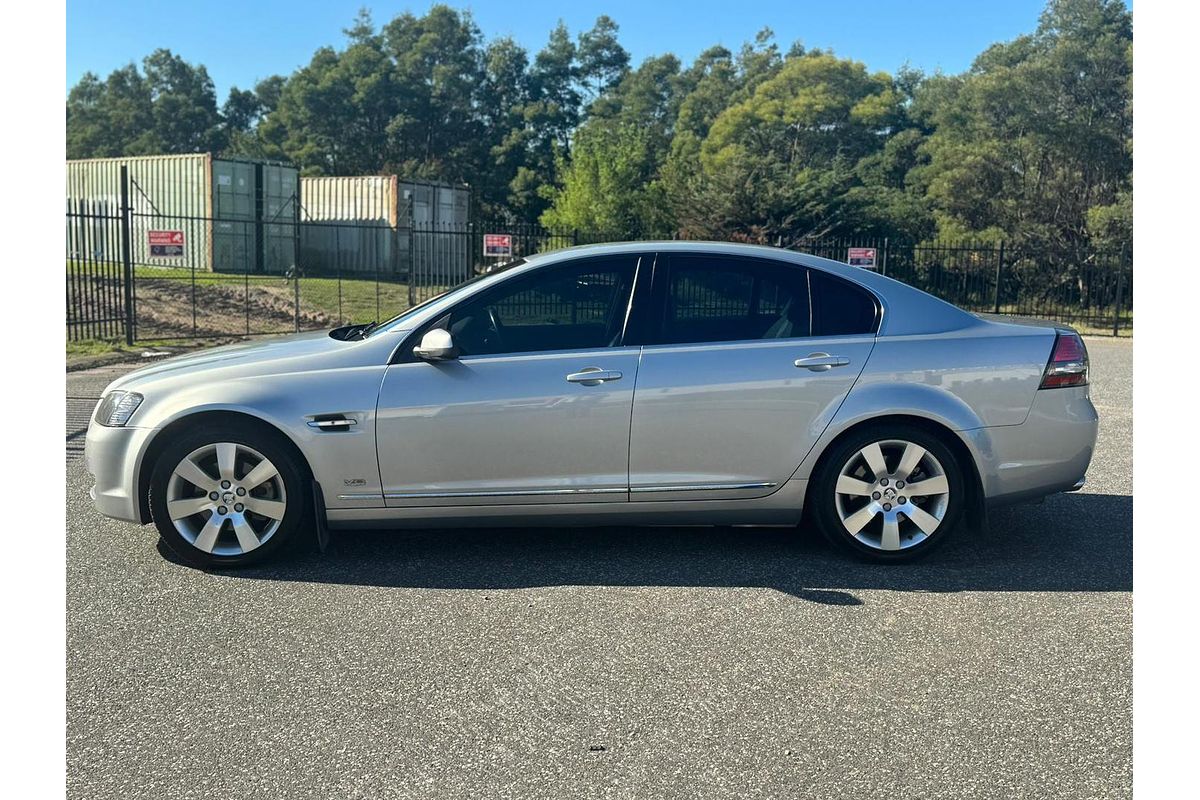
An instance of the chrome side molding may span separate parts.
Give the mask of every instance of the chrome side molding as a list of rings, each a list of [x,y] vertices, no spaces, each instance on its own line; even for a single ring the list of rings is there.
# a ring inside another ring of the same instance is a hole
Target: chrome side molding
[[[389,492],[384,494],[385,499],[422,499],[445,498],[525,497],[530,496],[554,496],[625,493],[629,490],[623,487],[579,488],[471,492]]]
[[[773,488],[779,484],[771,482],[761,482],[759,483],[724,484],[696,484],[649,486],[641,486],[631,487],[631,492],[636,493],[659,492],[698,491],[743,490],[750,489]]]
[[[721,484],[694,484],[678,485],[623,487],[578,488],[492,491],[453,492],[385,492],[384,497],[391,500],[414,499],[479,498],[524,497],[589,495],[598,494],[705,491],[740,490],[774,488],[779,484],[772,482]],[[358,499],[365,495],[345,495],[339,499]]]

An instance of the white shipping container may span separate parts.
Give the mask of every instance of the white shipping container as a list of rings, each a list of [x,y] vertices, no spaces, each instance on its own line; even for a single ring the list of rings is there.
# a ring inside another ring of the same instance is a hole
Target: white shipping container
[[[298,172],[294,167],[264,162],[212,158],[211,154],[197,154],[110,158],[67,161],[67,198],[68,216],[68,250],[94,261],[120,261],[121,167],[128,167],[131,216],[131,252],[135,267],[168,267],[212,271],[285,273],[296,261]],[[172,232],[183,235],[183,255],[158,256],[149,245],[152,232]],[[257,219],[259,196],[262,201],[262,220]]]
[[[393,176],[354,176],[350,177],[301,177],[300,182],[301,229],[300,240],[301,267],[306,275],[331,275],[348,274],[393,276],[399,271],[396,190],[397,178]]]
[[[359,274],[401,278],[413,270],[451,275],[456,282],[470,276],[469,188],[462,186],[403,180],[393,176],[307,177],[300,178],[301,217],[300,254],[303,271],[309,275]]]

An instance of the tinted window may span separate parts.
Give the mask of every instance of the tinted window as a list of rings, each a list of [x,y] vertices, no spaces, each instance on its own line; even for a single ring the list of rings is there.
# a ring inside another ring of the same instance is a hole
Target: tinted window
[[[479,282],[492,278],[500,272],[508,270],[524,264],[526,259],[520,258],[491,267],[485,274],[475,276],[452,288],[424,300],[420,302],[381,324],[370,332],[369,337],[377,336],[384,332],[394,329],[400,326],[419,312],[436,303],[451,299],[452,295]]]
[[[789,338],[807,336],[809,332],[807,288],[804,269],[777,266],[749,260],[714,257],[675,257],[671,257],[660,341],[667,344]]]
[[[607,347],[617,344],[621,335],[638,256],[625,256],[610,259],[591,259],[572,265],[545,268],[532,275],[514,279],[476,299],[468,301],[452,311],[448,328],[463,356]]]
[[[828,336],[871,333],[876,332],[877,306],[873,297],[863,290],[849,283],[816,270],[810,270],[812,308],[812,335],[817,336]]]

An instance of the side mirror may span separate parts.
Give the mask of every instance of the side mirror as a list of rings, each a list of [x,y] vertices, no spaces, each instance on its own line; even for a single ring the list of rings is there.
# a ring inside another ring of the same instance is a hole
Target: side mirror
[[[422,338],[420,344],[413,349],[413,353],[416,357],[426,360],[433,361],[448,360],[457,358],[459,353],[449,332],[440,328],[435,328],[426,332]]]

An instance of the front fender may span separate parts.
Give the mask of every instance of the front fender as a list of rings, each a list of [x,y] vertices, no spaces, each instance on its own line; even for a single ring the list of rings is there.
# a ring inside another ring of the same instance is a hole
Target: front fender
[[[383,367],[373,366],[277,375],[262,379],[238,378],[207,384],[151,388],[134,418],[136,425],[155,429],[137,456],[135,481],[140,481],[147,454],[160,445],[163,432],[195,415],[216,412],[240,414],[262,422],[283,434],[300,451],[313,475],[326,492],[325,502],[331,507],[383,504],[375,448],[375,425],[377,398]],[[356,424],[346,430],[330,431],[310,427],[307,422],[322,414],[340,414],[355,420]],[[345,487],[353,487],[354,498],[348,502],[338,495],[349,493]]]

